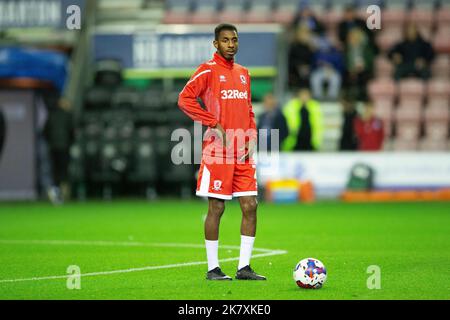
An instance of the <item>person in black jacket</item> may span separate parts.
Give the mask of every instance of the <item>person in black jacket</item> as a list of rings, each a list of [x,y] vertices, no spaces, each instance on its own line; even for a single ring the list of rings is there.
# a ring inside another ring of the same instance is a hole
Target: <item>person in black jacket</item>
[[[295,15],[292,23],[292,27],[295,29],[300,26],[302,25],[307,27],[311,32],[317,35],[321,35],[325,32],[325,28],[322,23],[318,20],[314,13],[310,8],[306,7],[299,9]]]
[[[379,50],[376,44],[375,39],[375,31],[368,29],[366,21],[358,17],[357,13],[352,5],[348,5],[345,9],[343,16],[343,20],[338,24],[338,37],[343,47],[346,48],[347,44],[348,34],[352,29],[357,28],[361,30],[366,35],[368,42],[375,54],[378,54]]]
[[[305,87],[309,87],[310,84],[311,68],[313,62],[314,52],[312,43],[311,32],[306,26],[299,26],[296,30],[296,37],[289,49],[288,59],[289,85],[290,88]]]
[[[341,100],[343,121],[341,135],[339,143],[339,151],[356,151],[358,147],[358,142],[355,134],[354,127],[354,121],[357,116],[356,103],[355,99],[353,97],[349,92],[345,92],[342,96]]]
[[[434,58],[435,53],[430,43],[423,38],[414,23],[408,23],[405,29],[404,38],[401,42],[394,45],[392,49],[388,52],[388,56],[393,62],[395,66],[394,78],[397,80],[408,77],[417,77],[426,80],[431,77],[431,70],[430,66]]]

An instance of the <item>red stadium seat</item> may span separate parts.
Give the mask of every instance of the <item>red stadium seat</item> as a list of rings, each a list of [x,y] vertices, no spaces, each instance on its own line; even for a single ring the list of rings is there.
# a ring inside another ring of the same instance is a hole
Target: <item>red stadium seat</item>
[[[164,17],[163,16],[162,22],[166,24],[180,24],[189,23],[190,21],[190,13],[182,11],[177,11],[173,10],[175,11],[166,11]]]
[[[445,25],[450,25],[450,8],[440,8],[436,14],[436,17],[438,26]]]
[[[416,112],[421,112],[423,103],[423,100],[420,98],[412,96],[401,96],[399,102],[398,109],[412,110]]]
[[[424,151],[444,151],[448,150],[448,140],[444,139],[438,140],[425,137],[427,138],[422,139],[419,144],[419,150]]]
[[[438,30],[435,34],[433,38],[432,44],[437,53],[450,53],[450,28],[440,26]]]
[[[426,86],[424,81],[414,78],[406,78],[408,79],[403,79],[399,81],[399,93],[400,99],[407,97],[414,97],[420,99],[422,99],[425,95]]]
[[[399,125],[406,123],[419,123],[422,119],[422,110],[418,108],[410,108],[409,106],[403,105],[396,109],[394,113],[396,124]]]
[[[373,100],[374,108],[376,115],[382,118],[387,119],[391,119],[393,116],[394,105],[392,99],[384,97],[380,97],[382,98],[374,98]]]
[[[246,15],[245,8],[245,4],[243,1],[235,0],[228,0],[223,2],[223,5],[222,12],[219,13],[219,21],[226,21],[230,23],[240,23],[244,21],[245,13]]]
[[[401,28],[393,27],[385,27],[387,28],[383,28],[376,38],[376,42],[382,52],[386,52],[402,39],[402,30]]]
[[[450,78],[450,56],[445,54],[440,54],[435,57],[431,67],[432,69],[432,76],[440,79],[446,79]]]
[[[390,60],[383,56],[377,56],[375,60],[375,76],[378,78],[387,77],[391,77],[393,73],[393,65]]]
[[[246,23],[270,23],[272,20],[272,5],[273,1],[271,0],[253,0],[251,1],[250,2],[250,10],[247,14],[244,19]]]
[[[369,82],[368,87],[368,92],[371,99],[375,100],[375,98],[381,98],[381,97],[393,99],[396,97],[397,93],[397,87],[395,83],[392,79],[382,78],[377,78]]]
[[[432,28],[434,20],[433,17],[433,11],[430,9],[426,9],[419,8],[411,10],[407,15],[406,21],[407,19],[407,21],[416,23],[419,27],[424,26],[428,27],[430,29]]]
[[[395,151],[413,151],[418,149],[418,141],[417,139],[413,140],[405,140],[396,138],[393,143],[392,149]]]
[[[448,123],[450,119],[450,113],[448,101],[447,104],[430,104],[425,108],[424,117],[425,121],[437,121],[446,122]]]
[[[428,82],[427,87],[427,96],[434,99],[441,98],[448,101],[450,98],[450,80],[438,79],[433,79]]]
[[[383,10],[381,14],[381,25],[382,29],[392,27],[398,28],[402,28],[406,19],[407,15],[404,9],[395,8],[389,9],[391,8],[386,8],[388,9]]]

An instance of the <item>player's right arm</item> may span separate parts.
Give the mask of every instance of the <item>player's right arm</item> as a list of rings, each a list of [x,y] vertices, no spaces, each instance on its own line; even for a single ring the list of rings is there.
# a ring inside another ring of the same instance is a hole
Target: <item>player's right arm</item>
[[[178,105],[180,109],[192,119],[200,122],[204,125],[215,129],[221,138],[224,145],[226,145],[226,138],[225,131],[216,118],[212,113],[202,108],[197,99],[199,97],[204,93],[208,86],[212,70],[205,65],[201,65],[192,76],[183,89],[179,94]]]
[[[217,125],[218,121],[212,113],[202,108],[197,99],[199,97],[204,93],[208,86],[212,70],[205,65],[201,65],[192,76],[179,95],[178,104],[179,108],[192,119],[201,122],[203,126],[214,127]]]

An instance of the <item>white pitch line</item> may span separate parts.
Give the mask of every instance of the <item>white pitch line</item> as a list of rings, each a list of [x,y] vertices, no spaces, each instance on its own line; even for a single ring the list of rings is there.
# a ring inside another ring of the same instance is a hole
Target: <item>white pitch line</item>
[[[82,241],[60,240],[0,240],[0,244],[34,244],[57,245],[88,245],[111,246],[136,246],[159,247],[175,247],[204,248],[204,245],[192,244],[160,243],[127,242],[95,241]],[[162,269],[182,267],[205,264],[207,264],[207,261],[197,261],[195,262],[190,262],[156,266],[147,266],[143,267],[106,271],[86,273],[78,275],[81,277],[88,277],[106,275],[144,271]],[[69,274],[67,275],[50,276],[13,279],[0,279],[0,283],[6,283],[30,281],[48,280],[55,279],[63,279],[73,275]],[[284,250],[276,250],[257,248],[252,249],[255,251],[264,252],[252,256],[252,258],[259,258],[276,255],[286,254],[288,252]],[[220,259],[219,262],[226,262],[239,260],[239,256],[234,258]],[[228,249],[234,249],[239,250],[240,246],[221,246],[221,248]]]
[[[204,249],[204,244],[194,244],[172,243],[150,243],[130,241],[126,242],[102,241],[90,241],[68,240],[0,240],[0,244],[26,244],[59,245],[76,245],[99,246],[130,246],[137,247],[141,246],[146,247],[174,247],[199,248]],[[223,249],[231,249],[238,250],[241,248],[238,246],[223,245],[219,246]],[[260,248],[255,248],[252,250],[263,252],[273,252],[274,250],[270,249]]]

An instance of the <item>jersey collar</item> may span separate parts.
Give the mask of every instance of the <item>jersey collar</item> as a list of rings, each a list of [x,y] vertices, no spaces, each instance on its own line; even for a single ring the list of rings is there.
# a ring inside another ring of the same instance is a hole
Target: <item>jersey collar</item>
[[[234,64],[234,60],[235,59],[229,60],[226,59],[216,52],[215,54],[214,52],[213,60],[217,63],[227,68],[232,69]]]

